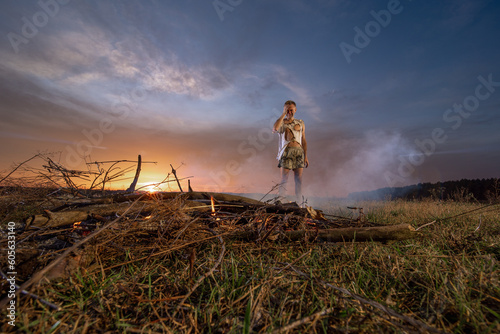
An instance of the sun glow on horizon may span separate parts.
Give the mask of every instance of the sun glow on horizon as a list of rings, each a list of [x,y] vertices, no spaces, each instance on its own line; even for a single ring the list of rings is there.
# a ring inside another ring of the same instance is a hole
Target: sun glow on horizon
[[[164,190],[159,186],[160,182],[149,182],[147,183],[143,183],[139,188],[138,186],[138,190],[140,190],[151,193],[154,193],[159,192]]]

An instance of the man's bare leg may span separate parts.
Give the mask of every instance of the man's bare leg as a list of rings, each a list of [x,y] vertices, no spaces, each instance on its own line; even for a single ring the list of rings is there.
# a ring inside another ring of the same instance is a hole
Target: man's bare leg
[[[288,179],[288,175],[290,171],[291,170],[282,167],[281,170],[281,181],[279,189],[279,197],[286,198],[286,186]]]
[[[295,189],[295,190],[296,201],[299,206],[302,201],[302,176],[303,168],[296,168],[298,169],[294,169]]]

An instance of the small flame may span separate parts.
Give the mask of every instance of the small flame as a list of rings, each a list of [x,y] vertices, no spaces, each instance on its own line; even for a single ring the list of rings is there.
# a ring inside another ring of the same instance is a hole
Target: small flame
[[[215,211],[215,207],[214,202],[215,202],[213,196],[211,196],[211,209],[212,213],[211,215],[215,217],[216,215]],[[216,221],[220,220],[220,218],[216,218]]]
[[[215,211],[214,200],[213,196],[211,196],[211,205],[212,215],[215,215]]]
[[[76,221],[73,225],[73,229],[75,229],[79,227],[81,223],[81,221],[77,222]]]

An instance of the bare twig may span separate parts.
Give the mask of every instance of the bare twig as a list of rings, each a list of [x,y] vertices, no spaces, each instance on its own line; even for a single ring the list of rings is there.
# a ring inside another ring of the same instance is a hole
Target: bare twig
[[[0,183],[4,181],[5,180],[17,170],[23,165],[28,162],[36,158],[41,156],[41,154],[36,154],[36,155],[24,161],[19,164],[8,174],[3,178],[0,181]]]
[[[462,216],[467,215],[473,212],[479,211],[493,206],[499,206],[500,204],[496,203],[492,203],[494,204],[490,204],[471,210],[452,216],[446,217],[445,218],[437,219],[429,223],[423,225],[417,228],[415,231],[417,231],[424,227],[431,225],[437,222],[442,222],[450,219],[455,218]],[[496,209],[484,211],[484,212],[491,211],[495,211],[499,209],[500,208],[496,208]],[[480,227],[481,223],[480,223],[478,227],[474,232]]]
[[[24,290],[22,290],[20,286],[16,284],[14,284],[15,287],[17,291],[19,291],[23,294],[30,296],[30,297],[40,301],[42,303],[56,310],[60,310],[60,306],[54,304],[45,300],[38,296],[34,294]],[[9,279],[7,275],[0,269],[0,274],[5,280]]]
[[[184,192],[183,191],[178,178],[177,179],[176,171],[172,165],[171,163],[170,165],[172,170],[172,174],[173,174],[177,182],[178,186],[180,190],[180,192]]]
[[[270,191],[269,191],[258,201],[263,201],[264,198],[269,194],[280,187],[281,185],[282,184],[277,184],[273,186]]]
[[[95,161],[85,163],[89,166],[92,165],[96,165],[99,172],[97,177],[92,181],[91,189],[95,187],[102,186],[103,194],[105,189],[105,184],[114,181],[118,181],[117,178],[121,177],[133,169],[133,167],[128,167],[125,169],[114,174],[109,174],[113,171],[120,168],[114,166],[120,163],[127,163],[132,162],[136,163],[138,161],[128,160],[113,160],[111,161]],[[136,178],[138,178],[138,172],[140,172],[141,165],[147,163],[152,163],[156,164],[158,162],[152,161],[142,161],[141,157],[139,154],[138,168],[136,172]],[[105,172],[104,168],[99,167],[105,164],[112,164]],[[104,174],[103,179],[99,180],[97,179]]]
[[[171,174],[168,174],[166,178],[160,182],[156,183],[148,184],[143,186],[136,189],[136,191],[138,191],[145,188],[153,186],[154,187],[158,188],[160,185],[165,184],[171,182],[178,181],[176,180],[169,180],[168,177]],[[188,176],[190,177],[186,177],[178,179],[179,181],[191,178],[193,176]]]
[[[135,188],[137,184],[140,175],[141,169],[141,164],[142,160],[141,155],[138,155],[138,159],[136,173],[132,183],[126,191],[127,192],[131,192],[135,191]]]
[[[474,231],[474,233],[478,231],[480,228],[482,224],[482,217],[480,214],[479,221],[479,225],[477,227]]]
[[[99,161],[89,162],[85,163],[88,165],[95,164],[101,164],[114,163],[112,164],[119,162],[128,162],[135,163],[138,161],[132,160],[113,160],[109,161]],[[142,161],[142,163],[150,163],[157,164],[157,162],[153,161]]]
[[[489,204],[484,206],[461,213],[453,216],[447,217],[441,219],[437,219],[437,221],[443,221],[447,220],[461,216],[466,215],[473,212],[482,210],[489,207],[495,206],[499,206],[500,204],[496,203],[492,203],[494,204]]]
[[[414,230],[417,231],[427,226],[429,226],[437,222],[436,220],[435,220],[431,222],[423,225],[419,227],[416,229]]]

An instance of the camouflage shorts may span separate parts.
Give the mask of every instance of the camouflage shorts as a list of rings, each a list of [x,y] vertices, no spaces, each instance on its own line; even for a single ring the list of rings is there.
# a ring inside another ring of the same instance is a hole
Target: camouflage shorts
[[[287,147],[279,160],[278,167],[293,170],[299,168],[305,168],[304,157],[304,152],[302,147]]]

